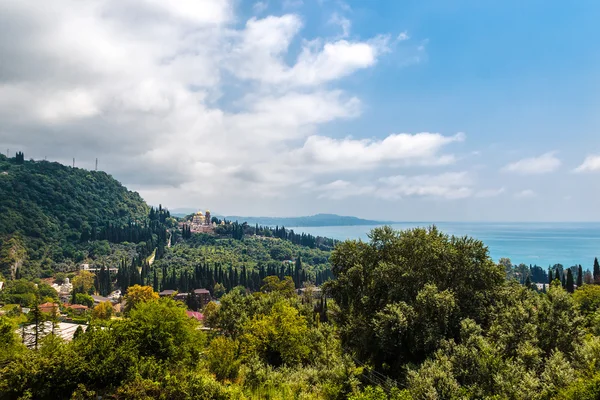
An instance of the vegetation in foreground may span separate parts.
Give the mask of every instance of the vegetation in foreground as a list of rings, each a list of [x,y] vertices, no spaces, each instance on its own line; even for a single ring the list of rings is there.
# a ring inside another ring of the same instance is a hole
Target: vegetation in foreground
[[[434,228],[396,232],[387,227],[373,230],[370,242],[348,241],[336,247],[331,260],[336,279],[326,285],[333,299],[325,300],[296,296],[291,278],[266,277],[260,292],[252,293],[237,287],[222,297],[219,305],[210,302],[204,311],[206,326],[213,329],[205,333],[185,312],[183,305],[170,299],[159,299],[147,288],[148,295],[134,295],[125,319],[95,322],[68,344],[51,335],[35,350],[23,347],[10,317],[2,317],[0,325],[0,399],[92,398],[97,395],[115,399],[350,399],[354,400],[395,399],[596,399],[600,393],[600,285],[583,285],[570,295],[556,280],[545,294],[505,278],[504,266],[493,264],[483,243],[473,239],[448,237]]]

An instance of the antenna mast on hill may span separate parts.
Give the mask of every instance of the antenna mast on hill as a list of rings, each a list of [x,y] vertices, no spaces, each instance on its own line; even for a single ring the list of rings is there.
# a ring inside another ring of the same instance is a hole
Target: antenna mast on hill
[[[74,169],[75,165],[75,158],[73,158],[73,162],[72,166]]]
[[[6,153],[7,159],[9,156],[9,149],[7,149]]]
[[[99,170],[98,169],[98,158],[96,158],[95,165],[95,171]]]

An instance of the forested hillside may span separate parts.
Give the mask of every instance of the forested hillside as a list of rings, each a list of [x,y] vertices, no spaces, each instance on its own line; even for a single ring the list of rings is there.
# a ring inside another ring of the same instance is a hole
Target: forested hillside
[[[238,286],[204,308],[204,329],[186,313],[186,304],[158,295],[151,287],[131,286],[125,296],[128,306],[118,319],[93,312],[89,329],[81,329],[69,343],[51,335],[27,349],[16,332],[26,318],[13,310],[0,317],[0,399],[103,399],[341,400],[526,399],[541,400],[592,400],[600,397],[600,284],[583,284],[572,293],[562,288],[560,278],[554,280],[545,293],[511,279],[506,281],[504,266],[493,263],[483,242],[471,238],[447,236],[435,228],[396,232],[387,227],[373,229],[370,242],[347,241],[336,247],[331,258],[335,279],[323,286],[331,297],[317,296],[309,290],[297,296],[292,279],[268,275],[255,293]],[[177,257],[188,258],[190,248],[223,247],[223,255],[243,254],[252,241],[270,239],[209,239],[200,235],[195,242],[180,242]],[[34,303],[28,322],[36,325],[36,316],[41,314]],[[36,295],[42,299],[50,288],[39,284]],[[280,239],[272,240],[277,247],[286,243]]]
[[[178,228],[176,219],[164,208],[155,209],[148,206],[138,194],[130,191],[105,172],[89,171],[44,161],[25,161],[21,152],[14,158],[0,157],[0,276],[31,279],[54,276],[58,272],[75,272],[81,263],[87,263],[94,267],[119,267],[120,272],[101,280],[112,283],[95,288],[103,295],[115,288],[126,290],[130,285],[139,284],[151,285],[156,290],[171,289],[186,290],[195,285],[208,288],[211,292],[225,290],[241,285],[257,291],[266,275],[291,276],[299,288],[306,280],[321,284],[331,277],[328,259],[335,242],[330,239],[295,233],[282,227],[271,228],[248,224],[214,219],[218,224],[214,235],[196,234]],[[155,262],[151,266],[147,259],[152,255]]]
[[[25,161],[21,154],[14,158],[8,158],[0,154],[0,237],[2,245],[2,254],[0,254],[0,266],[5,273],[15,263],[31,269],[39,269],[41,265],[49,265],[75,256],[74,244],[80,241],[82,232],[91,232],[94,227],[102,227],[109,223],[116,225],[124,225],[130,222],[143,220],[149,214],[149,208],[138,193],[131,192],[105,172],[71,168],[55,162],[39,161]]]

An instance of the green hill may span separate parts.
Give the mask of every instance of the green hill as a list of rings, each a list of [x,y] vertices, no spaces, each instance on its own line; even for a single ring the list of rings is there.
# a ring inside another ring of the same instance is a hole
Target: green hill
[[[149,208],[139,194],[128,190],[112,177],[104,172],[68,167],[55,162],[39,161],[24,161],[23,157],[9,158],[0,154],[0,237],[2,248],[0,255],[0,271],[6,272],[7,264],[18,262],[17,258],[26,250],[28,263],[41,263],[46,259],[55,261],[61,258],[61,254],[54,254],[70,244],[78,242],[82,232],[96,226],[100,227],[109,222],[113,224],[125,224],[130,221],[144,219],[148,214]]]

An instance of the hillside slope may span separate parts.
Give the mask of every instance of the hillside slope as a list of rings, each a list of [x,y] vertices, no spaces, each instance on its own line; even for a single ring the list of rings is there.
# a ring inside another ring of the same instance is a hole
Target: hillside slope
[[[115,224],[125,224],[129,221],[143,219],[148,214],[149,208],[139,194],[128,190],[112,177],[104,172],[90,171],[77,168],[71,168],[55,162],[37,161],[18,162],[16,158],[9,158],[0,154],[0,237],[3,251],[0,255],[0,264],[14,252],[15,240],[28,250],[29,259],[41,259],[45,250],[57,247],[53,244],[61,244],[78,241],[82,230],[94,226],[101,226],[108,222]],[[11,248],[6,248],[12,238]]]

